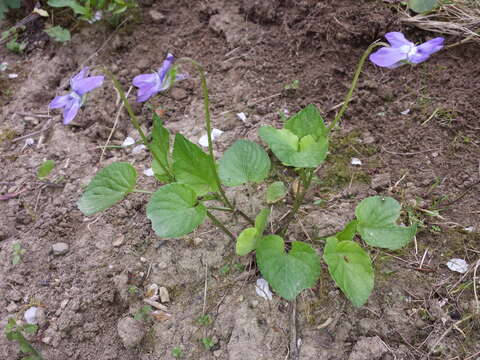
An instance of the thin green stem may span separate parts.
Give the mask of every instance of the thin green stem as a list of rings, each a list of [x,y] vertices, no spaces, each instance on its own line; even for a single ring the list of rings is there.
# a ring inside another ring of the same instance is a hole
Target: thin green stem
[[[153,192],[151,191],[139,189],[133,189],[132,192],[137,193],[153,194]]]
[[[234,210],[230,209],[232,208],[222,207],[207,207],[208,210],[215,210],[220,211],[233,212]]]
[[[221,182],[216,168],[215,159],[213,151],[213,143],[211,134],[212,130],[211,122],[209,94],[205,72],[203,68],[199,63],[194,60],[190,58],[181,58],[176,61],[179,63],[184,62],[188,62],[194,66],[199,74],[200,75],[202,92],[203,92],[204,104],[205,120],[207,135],[208,145],[208,149],[210,157],[211,166],[214,173],[216,185],[221,196],[222,200],[226,205],[232,209],[234,209],[234,207],[226,196],[226,195],[221,185]]]
[[[237,213],[241,216],[248,222],[252,225],[254,225],[254,220],[252,219],[246,214],[241,210],[235,207],[230,207],[231,211],[235,212],[233,213]],[[218,201],[223,202],[223,200],[220,193],[218,191],[217,193],[213,193],[213,194]]]
[[[213,143],[211,134],[212,130],[211,122],[209,94],[205,72],[203,68],[199,63],[194,60],[190,58],[181,58],[176,61],[179,63],[183,62],[187,62],[193,65],[196,69],[200,75],[202,92],[203,92],[204,104],[205,119],[207,135],[208,145],[208,149],[210,157],[211,164],[214,174],[216,183],[218,188],[218,192],[220,196],[220,200],[227,206],[233,210],[238,213],[244,218],[251,224],[253,225],[254,221],[247,215],[242,211],[236,208],[230,201],[227,197],[222,187],[215,162],[215,159],[213,151]]]
[[[207,210],[207,215],[218,228],[219,228],[226,234],[234,241],[236,240],[236,237],[219,221],[212,213]]]
[[[287,218],[284,227],[277,233],[282,237],[287,233],[288,228],[299,208],[302,204],[306,194],[310,186],[314,173],[314,169],[301,169],[300,177],[302,181],[302,188],[295,198],[294,202],[293,207]]]
[[[161,160],[152,149],[151,145],[147,137],[141,128],[138,121],[137,117],[134,112],[129,102],[121,85],[115,76],[107,69],[103,68],[104,73],[111,79],[115,88],[118,92],[121,99],[129,115],[131,121],[134,127],[138,132],[144,144],[149,150],[152,155],[156,161],[167,175],[170,182],[174,182],[174,177],[166,166],[162,162]]]
[[[362,70],[365,62],[368,56],[372,51],[374,49],[379,46],[389,46],[389,45],[381,42],[377,42],[370,45],[364,53],[360,59],[355,72],[352,82],[351,86],[346,96],[341,108],[328,128],[329,132],[335,127],[340,120],[346,110],[351,99],[354,91],[357,85],[358,80]]]

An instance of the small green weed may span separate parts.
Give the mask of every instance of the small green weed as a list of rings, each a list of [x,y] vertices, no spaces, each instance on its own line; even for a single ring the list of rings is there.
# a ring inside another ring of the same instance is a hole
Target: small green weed
[[[12,264],[15,265],[19,264],[22,260],[22,256],[26,251],[27,250],[23,249],[20,243],[14,243],[12,246],[13,253],[12,254]]]
[[[205,349],[209,351],[216,345],[211,337],[205,337],[201,339],[201,341]]]
[[[144,321],[148,319],[150,315],[153,310],[150,305],[144,305],[134,314],[134,318],[135,320]]]
[[[178,359],[184,356],[183,352],[182,351],[179,347],[176,347],[172,349],[171,354],[173,357]]]
[[[213,323],[213,319],[212,318],[209,314],[206,314],[201,316],[197,319],[197,323],[203,326],[208,326]]]
[[[27,340],[22,333],[35,334],[38,329],[37,325],[28,324],[22,325],[18,325],[14,318],[10,318],[5,328],[5,334],[8,340],[17,342],[20,348],[21,352],[28,355],[21,360],[44,360],[40,354]]]

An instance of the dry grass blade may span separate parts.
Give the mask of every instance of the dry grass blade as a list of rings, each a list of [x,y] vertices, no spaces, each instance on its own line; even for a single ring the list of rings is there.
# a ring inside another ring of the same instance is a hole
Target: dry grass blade
[[[406,12],[402,22],[415,26],[424,30],[443,34],[461,36],[465,38],[462,42],[471,41],[480,41],[480,2],[476,0],[457,0],[445,2],[439,8],[433,12],[424,14],[419,14],[412,16]]]

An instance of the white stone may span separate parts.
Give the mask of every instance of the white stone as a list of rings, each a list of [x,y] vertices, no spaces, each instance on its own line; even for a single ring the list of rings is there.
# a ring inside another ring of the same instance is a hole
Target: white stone
[[[205,134],[201,136],[198,142],[201,146],[206,147],[208,147],[208,139],[207,134]],[[212,141],[213,143],[215,139],[223,133],[223,131],[219,129],[214,128],[211,132]]]
[[[128,136],[129,137],[126,137],[121,146],[124,147],[130,146],[134,144],[135,142],[135,141],[132,137]]]
[[[351,159],[351,165],[360,166],[362,165],[362,161],[359,159],[354,157],[352,158]]]
[[[25,321],[29,324],[38,324],[38,317],[37,319],[38,308],[34,306],[32,307],[31,307],[25,312],[24,317]]]
[[[132,149],[131,153],[134,155],[139,153],[143,151],[146,147],[144,144],[141,144],[136,146]]]
[[[154,172],[152,168],[149,168],[143,171],[144,175],[149,176],[147,177],[151,177],[154,176]]]
[[[451,258],[447,263],[447,267],[451,270],[457,272],[462,273],[462,274],[468,271],[469,266],[465,260],[457,258]]]
[[[247,117],[245,113],[241,112],[239,113],[237,113],[236,116],[244,123],[246,123]]]
[[[256,285],[255,290],[258,296],[259,296],[267,300],[271,301],[273,298],[271,291],[270,291],[268,282],[263,278],[259,278],[256,282]]]
[[[160,299],[162,303],[166,303],[170,302],[169,292],[168,291],[166,287],[160,287],[159,290]]]
[[[54,255],[58,256],[66,254],[69,250],[69,245],[65,243],[61,242],[60,242],[52,245],[52,250]]]

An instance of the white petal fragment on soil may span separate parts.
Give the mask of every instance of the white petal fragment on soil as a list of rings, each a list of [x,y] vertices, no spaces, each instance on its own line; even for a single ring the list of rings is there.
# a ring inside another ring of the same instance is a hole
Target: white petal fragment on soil
[[[208,139],[207,134],[205,134],[201,136],[198,142],[202,147],[208,147]],[[223,133],[223,131],[219,129],[214,128],[211,132],[212,142],[219,136]]]
[[[468,271],[468,268],[469,266],[465,260],[456,258],[451,258],[447,263],[447,267],[451,270],[457,272],[462,273],[462,274]]]
[[[410,109],[406,109],[406,110],[399,112],[403,115],[408,115],[410,113]]]
[[[141,144],[142,145],[138,145],[133,148],[131,152],[133,154],[137,154],[144,150],[146,147],[145,145]]]
[[[259,278],[256,282],[256,286],[255,288],[257,295],[265,299],[270,301],[273,299],[272,292],[270,291],[268,282],[263,278]]]
[[[25,321],[29,324],[37,324],[38,322],[37,314],[38,310],[38,308],[34,306],[32,307],[31,307],[25,312],[24,317]]]
[[[361,166],[362,165],[362,161],[359,159],[354,157],[352,158],[351,159],[351,165]]]
[[[132,137],[128,136],[129,137],[126,137],[121,146],[124,147],[126,147],[134,144],[135,142],[135,141]]]
[[[241,112],[239,113],[237,113],[236,116],[244,123],[246,123],[247,117],[245,113]]]
[[[143,171],[144,175],[148,176],[149,177],[153,176],[154,174],[153,169],[151,168],[149,168]]]

